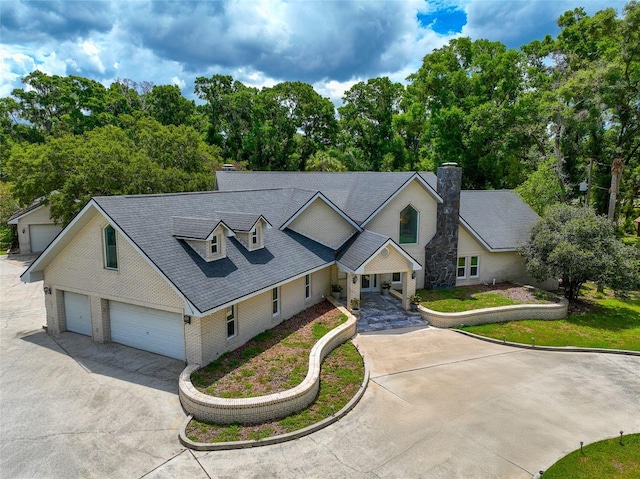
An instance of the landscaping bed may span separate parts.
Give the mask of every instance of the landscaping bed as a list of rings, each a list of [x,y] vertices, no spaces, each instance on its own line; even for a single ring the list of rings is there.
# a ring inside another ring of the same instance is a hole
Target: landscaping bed
[[[422,298],[421,304],[425,307],[434,311],[449,313],[469,311],[486,308],[523,304],[547,304],[557,302],[558,298],[553,294],[527,286],[518,285],[510,283],[500,283],[493,285],[477,285],[457,287],[449,290],[418,290],[417,292]]]
[[[335,348],[325,359],[322,364],[320,378],[320,389],[315,402],[305,409],[280,420],[276,420],[254,425],[245,426],[237,424],[227,425],[214,425],[194,420],[190,421],[186,428],[185,433],[189,439],[196,442],[209,443],[227,442],[249,440],[258,440],[299,430],[314,424],[332,416],[343,408],[356,394],[361,386],[364,379],[364,365],[362,357],[352,343],[349,341]]]
[[[631,292],[628,298],[617,298],[611,290],[598,294],[594,285],[588,283],[582,290],[580,300],[570,303],[568,319],[549,321],[532,320],[518,321],[463,327],[465,331],[501,340],[526,344],[531,344],[533,339],[536,345],[555,346],[562,347],[567,346],[640,351],[640,292]]]
[[[192,373],[191,378],[192,384],[202,393],[225,398],[255,397],[288,390],[301,383],[308,371],[309,363],[309,353],[316,342],[328,332],[346,321],[347,317],[326,300],[307,309],[277,326],[258,335],[239,348],[222,356],[208,365]]]

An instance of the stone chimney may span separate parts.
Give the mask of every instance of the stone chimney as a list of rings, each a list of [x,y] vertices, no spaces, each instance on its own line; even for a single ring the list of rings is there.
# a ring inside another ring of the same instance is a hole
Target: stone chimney
[[[437,205],[437,232],[425,248],[425,289],[446,289],[455,287],[457,275],[457,256],[460,198],[462,170],[456,163],[444,163],[437,171],[437,191],[443,200],[443,203]]]

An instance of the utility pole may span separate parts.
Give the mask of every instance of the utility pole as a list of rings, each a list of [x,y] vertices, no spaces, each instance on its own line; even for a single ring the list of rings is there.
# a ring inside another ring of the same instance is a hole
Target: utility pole
[[[608,217],[609,221],[613,222],[616,204],[617,193],[618,193],[622,169],[622,159],[617,158],[612,161],[612,171],[610,192],[610,196],[608,213]]]

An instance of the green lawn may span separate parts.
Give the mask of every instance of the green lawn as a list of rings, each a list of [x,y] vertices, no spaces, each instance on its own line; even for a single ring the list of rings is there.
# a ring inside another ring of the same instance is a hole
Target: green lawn
[[[597,478],[618,479],[636,479],[640,477],[640,433],[625,436],[613,438],[583,446],[582,452],[579,448],[558,461],[543,474],[543,479],[587,479]]]
[[[588,301],[583,302],[583,311],[572,315],[564,320],[545,321],[539,320],[529,320],[464,327],[465,331],[502,340],[527,344],[531,344],[534,337],[536,345],[589,347],[640,351],[640,292],[633,292],[628,299],[620,299],[610,295],[598,295],[590,286],[583,291]]]
[[[487,287],[483,285],[460,287],[447,290],[418,290],[417,292],[424,300],[420,303],[426,308],[445,313],[469,311],[477,309],[522,304],[523,302],[538,302],[542,303],[547,302],[547,295],[541,291],[534,291],[526,301],[521,298],[516,297],[516,291],[520,291],[522,288],[515,286],[501,285],[499,290],[493,291],[486,291]]]

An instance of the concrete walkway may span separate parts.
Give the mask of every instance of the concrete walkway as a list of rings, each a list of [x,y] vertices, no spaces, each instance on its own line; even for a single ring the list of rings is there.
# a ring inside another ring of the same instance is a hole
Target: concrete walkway
[[[185,416],[177,398],[177,377],[183,363],[115,344],[96,345],[89,338],[67,332],[54,339],[43,332],[44,315],[42,283],[22,284],[17,278],[27,265],[0,258],[0,404],[3,431],[0,437],[0,477],[18,478],[239,478],[420,478],[529,479],[580,444],[624,433],[640,432],[640,357],[584,353],[551,353],[512,348],[480,341],[438,328],[401,329],[357,335],[355,340],[371,369],[371,381],[360,403],[341,420],[318,432],[293,441],[272,446],[217,452],[196,452],[185,449],[177,440],[178,429]]]
[[[385,295],[378,292],[361,293],[360,317],[357,324],[357,331],[361,333],[401,328],[423,326],[427,326],[426,322],[422,320],[420,314],[416,313],[411,314],[402,308],[400,301],[389,294]]]

